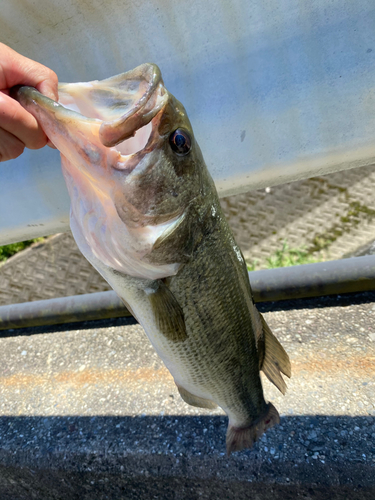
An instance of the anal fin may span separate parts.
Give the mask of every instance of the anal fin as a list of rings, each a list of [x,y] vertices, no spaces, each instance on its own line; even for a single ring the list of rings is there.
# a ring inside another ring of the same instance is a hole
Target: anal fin
[[[217,406],[217,404],[210,400],[196,396],[192,394],[181,386],[177,386],[179,392],[183,400],[188,404],[192,406],[209,409],[215,409]]]
[[[282,394],[285,394],[287,387],[281,373],[290,378],[291,376],[291,365],[288,355],[278,340],[271,331],[263,316],[257,311],[260,321],[257,330],[257,342],[259,358],[259,367],[270,381],[279,389]]]
[[[178,342],[186,340],[187,338],[186,328],[184,318],[183,311],[173,294],[165,284],[161,280],[157,280],[157,288],[147,289],[145,291],[149,298],[158,328],[161,332],[168,340]]]

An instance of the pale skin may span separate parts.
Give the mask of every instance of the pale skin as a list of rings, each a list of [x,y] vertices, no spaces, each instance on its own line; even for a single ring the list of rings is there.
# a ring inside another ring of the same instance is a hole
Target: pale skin
[[[39,149],[50,143],[44,132],[34,117],[29,113],[15,100],[10,97],[10,89],[16,85],[26,85],[35,87],[43,94],[55,100],[58,100],[58,79],[56,74],[50,69],[38,63],[19,54],[4,44],[0,43],[0,161],[5,161],[16,158],[22,154],[25,147],[32,149]]]

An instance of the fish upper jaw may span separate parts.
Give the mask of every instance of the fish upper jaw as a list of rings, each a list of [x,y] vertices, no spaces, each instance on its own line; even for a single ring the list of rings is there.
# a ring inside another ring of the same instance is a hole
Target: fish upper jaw
[[[100,81],[84,83],[59,84],[59,102],[55,102],[31,87],[20,87],[14,93],[14,97],[39,121],[50,140],[75,167],[95,175],[103,174],[108,177],[114,167],[126,173],[136,167],[134,156],[145,147],[156,127],[158,121],[153,120],[168,102],[169,94],[163,84],[159,68],[153,64],[146,63],[128,72]]]

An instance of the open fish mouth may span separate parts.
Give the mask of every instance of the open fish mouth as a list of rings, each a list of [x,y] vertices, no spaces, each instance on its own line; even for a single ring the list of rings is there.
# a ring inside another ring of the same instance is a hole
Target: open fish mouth
[[[156,115],[162,110],[168,99],[168,93],[164,86],[159,68],[155,64],[145,63],[132,70],[101,81],[96,81],[80,83],[59,84],[59,101],[56,102],[42,94],[32,87],[19,87],[14,94],[15,98],[40,121],[47,135],[55,146],[66,156],[70,156],[67,150],[68,143],[63,138],[69,135],[70,148],[72,142],[82,142],[84,136],[86,145],[89,141],[98,147],[113,148],[115,152],[123,156],[133,155],[145,147],[150,137],[153,128],[151,122]],[[117,158],[120,163],[122,158]]]

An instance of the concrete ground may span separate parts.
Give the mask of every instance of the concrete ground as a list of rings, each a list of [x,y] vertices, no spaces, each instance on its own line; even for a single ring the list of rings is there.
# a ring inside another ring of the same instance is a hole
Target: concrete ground
[[[181,400],[170,375],[152,349],[140,326],[132,320],[126,319],[0,332],[0,498],[5,500],[172,499],[234,499],[375,500],[375,292],[346,296],[273,303],[259,307],[291,357],[293,373],[285,398],[265,380],[264,385],[266,397],[274,403],[281,415],[281,424],[264,435],[253,449],[233,454],[229,459],[225,453],[225,437],[227,418],[219,411],[209,411],[190,407]]]

